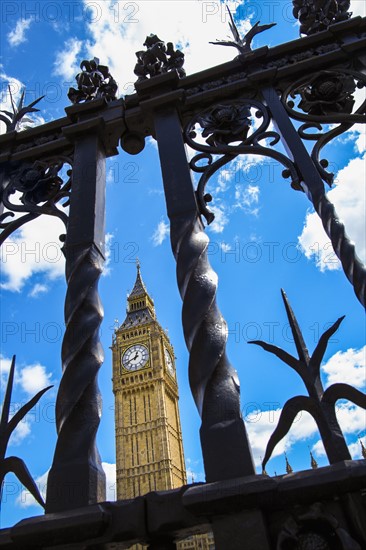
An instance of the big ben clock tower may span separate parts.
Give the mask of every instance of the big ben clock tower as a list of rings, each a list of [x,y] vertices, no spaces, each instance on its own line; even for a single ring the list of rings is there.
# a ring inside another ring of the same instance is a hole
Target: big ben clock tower
[[[112,346],[113,358],[113,389],[115,397],[116,443],[117,499],[129,499],[156,490],[166,490],[179,487],[186,483],[186,477],[181,430],[178,406],[178,390],[176,378],[174,351],[166,333],[157,321],[154,304],[144,285],[138,264],[135,284],[127,300],[127,314],[125,320],[115,332]]]

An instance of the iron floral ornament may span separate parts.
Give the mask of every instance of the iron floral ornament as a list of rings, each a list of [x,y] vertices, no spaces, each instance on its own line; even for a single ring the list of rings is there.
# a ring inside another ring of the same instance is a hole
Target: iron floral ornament
[[[347,20],[353,14],[347,11],[350,7],[350,0],[293,0],[293,16],[300,21],[300,34],[310,35],[320,31],[325,30],[332,24]]]
[[[326,115],[338,112],[351,113],[355,101],[352,94],[356,89],[356,84],[352,75],[342,75],[339,73],[328,71],[324,71],[319,75],[315,75],[309,80],[305,86],[299,88],[298,91],[301,95],[301,100],[298,107],[305,112],[314,115]]]
[[[118,86],[116,82],[109,72],[109,68],[99,64],[99,59],[95,57],[93,60],[83,60],[80,65],[82,72],[77,75],[76,78],[78,89],[72,88],[69,89],[68,96],[71,102],[75,104],[83,102],[87,102],[99,98],[103,98],[107,101],[112,101],[116,99],[116,94]]]
[[[203,115],[197,117],[198,124],[203,128],[202,137],[205,138],[206,143],[211,146],[228,145],[232,142],[237,141],[242,141],[246,139],[250,128],[252,124],[251,118],[251,114],[249,105],[223,104],[217,104]]]
[[[289,354],[285,351],[275,346],[262,341],[253,341],[249,342],[260,346],[267,351],[271,352],[296,371],[301,376],[310,396],[297,396],[287,401],[284,406],[277,426],[268,443],[262,464],[264,469],[275,447],[288,433],[298,413],[303,410],[309,412],[313,417],[318,427],[330,464],[351,459],[349,451],[336,417],[335,404],[338,399],[346,399],[365,409],[366,409],[366,395],[346,383],[336,383],[324,390],[320,377],[320,366],[329,340],[339,327],[344,317],[339,318],[321,337],[312,355],[309,356],[300,328],[284,291],[282,290],[282,295],[292,333],[298,354],[298,359]]]
[[[187,76],[183,68],[184,62],[184,53],[178,49],[175,50],[172,42],[169,42],[165,45],[164,41],[159,38],[156,34],[150,34],[146,39],[143,45],[147,49],[136,52],[137,62],[134,69],[134,73],[138,78],[137,83],[142,82],[147,79],[175,70],[177,71],[179,78]]]
[[[277,540],[276,550],[361,550],[360,546],[340,524],[336,517],[324,509],[321,503],[316,503],[311,506],[306,508],[296,507],[293,512],[284,523]]]
[[[9,415],[11,395],[13,386],[15,366],[15,356],[13,356],[11,365],[2,409],[2,413],[0,423],[0,486],[1,488],[6,474],[12,472],[32,495],[39,504],[44,508],[45,504],[37,486],[23,460],[15,456],[5,457],[6,452],[10,437],[20,422],[25,416],[36,404],[45,392],[49,390],[52,386],[45,388],[40,391],[27,403],[21,407],[13,417],[9,420]]]
[[[253,99],[241,99],[219,103],[194,116],[185,128],[185,142],[193,149],[200,152],[190,160],[190,168],[194,171],[201,174],[196,193],[200,211],[209,225],[214,219],[214,213],[208,209],[207,205],[212,199],[211,195],[205,192],[206,186],[212,176],[221,168],[241,154],[252,154],[270,157],[281,163],[284,168],[282,174],[284,178],[291,178],[291,186],[297,190],[301,190],[298,174],[293,162],[287,157],[272,147],[280,141],[280,136],[277,132],[268,130],[271,119],[268,109],[263,103]],[[256,124],[256,119],[260,119],[260,124]],[[205,160],[206,164],[202,164]]]

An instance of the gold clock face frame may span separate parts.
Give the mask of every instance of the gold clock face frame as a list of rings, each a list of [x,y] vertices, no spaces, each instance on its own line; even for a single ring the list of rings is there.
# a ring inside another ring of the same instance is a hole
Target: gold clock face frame
[[[121,363],[124,369],[131,371],[135,371],[141,369],[146,366],[149,359],[149,351],[147,347],[143,344],[134,344],[122,352],[121,359]]]
[[[165,348],[164,347],[164,351],[165,361],[166,365],[169,372],[173,377],[174,374],[174,368],[173,361],[171,355],[167,349]]]

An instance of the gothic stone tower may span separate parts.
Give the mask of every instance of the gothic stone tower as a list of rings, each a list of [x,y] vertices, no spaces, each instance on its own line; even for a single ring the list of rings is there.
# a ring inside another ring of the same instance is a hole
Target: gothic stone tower
[[[156,490],[165,490],[179,487],[186,483],[186,477],[181,430],[178,406],[178,390],[176,378],[174,351],[167,335],[156,319],[154,304],[143,283],[138,264],[136,281],[132,291],[128,297],[127,314],[123,323],[115,332],[112,348],[113,356],[113,389],[115,397],[116,445],[117,490],[117,499],[129,499]]]

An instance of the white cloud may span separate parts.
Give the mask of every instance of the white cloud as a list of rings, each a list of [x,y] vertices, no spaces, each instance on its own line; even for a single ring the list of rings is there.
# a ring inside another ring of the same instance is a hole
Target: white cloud
[[[1,377],[6,377],[9,372],[11,364],[11,359],[9,358],[4,357],[1,353],[0,355],[0,373]]]
[[[36,363],[19,367],[16,362],[14,381],[15,385],[20,386],[22,390],[32,396],[42,389],[50,385],[51,374],[47,372],[47,368],[39,363]],[[0,369],[2,385],[6,384],[8,374],[10,369],[11,359],[0,354]]]
[[[54,68],[53,72],[56,76],[60,76],[67,81],[74,82],[75,77],[80,71],[80,64],[82,60],[80,54],[83,45],[82,41],[75,38],[71,38],[65,42],[63,51],[57,52],[54,64]]]
[[[336,413],[338,421],[344,434],[351,434],[363,432],[366,428],[366,411],[350,402],[337,402],[336,409]]]
[[[5,110],[13,113],[13,111],[11,96],[16,106],[18,104],[22,93],[25,87],[23,83],[17,79],[8,75],[4,72],[0,72],[1,89],[0,94],[0,110]],[[45,119],[41,115],[32,113],[26,115],[26,118],[31,119],[26,123],[19,122],[16,129],[20,131],[30,127],[36,126],[44,123]],[[0,121],[0,134],[4,133],[7,130],[4,122]],[[24,103],[28,104],[26,95]],[[2,65],[0,65],[0,69],[2,69]]]
[[[362,450],[361,446],[360,441],[356,441],[356,442],[351,443],[348,447],[353,460],[362,459],[363,459]],[[366,446],[366,438],[362,438],[362,441],[365,448]]]
[[[32,397],[40,390],[50,385],[51,374],[47,373],[46,368],[39,364],[25,366],[19,370],[16,366],[14,378],[14,385],[19,387],[31,397]],[[25,416],[19,423],[11,435],[9,442],[9,446],[14,445],[18,445],[27,437],[31,434],[31,417]],[[11,358],[7,358],[0,354],[0,360],[1,390],[4,391],[7,383],[11,362]],[[15,404],[12,399],[10,413],[10,418],[19,410],[24,403]]]
[[[187,482],[188,484],[200,482],[204,482],[205,480],[205,474],[202,470],[202,464],[197,460],[193,461],[189,458],[187,458],[186,461],[186,474]]]
[[[226,253],[232,250],[232,246],[230,244],[223,242],[221,244],[220,242],[220,247],[223,252]]]
[[[154,246],[160,246],[169,234],[169,224],[164,222],[165,221],[161,220],[155,230],[151,238]]]
[[[38,297],[40,295],[48,292],[49,288],[47,285],[36,283],[32,289],[29,293],[28,296],[34,298]]]
[[[326,454],[324,446],[322,440],[318,440],[312,447],[312,452],[318,457],[326,457]]]
[[[2,82],[0,98],[0,110],[12,111],[11,97],[9,91],[10,91],[16,103],[24,87],[23,83],[17,79],[9,76],[6,73],[2,72],[0,74],[0,78]],[[1,64],[0,68],[2,68]]]
[[[347,234],[356,244],[356,251],[361,261],[366,262],[366,225],[365,212],[366,208],[365,191],[365,156],[352,159],[347,166],[338,172],[337,178],[338,184],[328,192],[328,198],[334,204],[338,215],[345,225]],[[314,258],[317,266],[321,271],[340,269],[340,264],[326,235],[317,212],[309,212],[306,217],[303,230],[298,239],[300,247],[308,259]]]
[[[352,0],[350,8],[349,12],[350,11],[351,12],[353,17],[359,16],[364,17],[366,16],[366,5],[364,1],[365,0]]]
[[[281,409],[278,409],[270,411],[262,411],[258,409],[254,411],[245,418],[246,426],[255,464],[259,466],[264,456],[267,444],[277,424],[281,413]],[[286,441],[284,438],[275,448],[272,455],[274,457],[282,454],[286,449]]]
[[[256,465],[259,466],[264,456],[266,447],[269,440],[276,427],[282,411],[280,408],[274,410],[266,411],[256,410],[249,414],[245,419],[254,459]],[[296,418],[288,435],[280,441],[273,451],[272,457],[278,456],[289,450],[299,441],[305,440],[313,436],[317,432],[317,427],[315,422],[309,413],[305,412],[301,412]]]
[[[235,201],[234,208],[241,209],[247,214],[258,215],[259,210],[258,206],[259,200],[259,195],[260,191],[258,186],[252,185],[248,185],[246,188],[241,185],[235,185]]]
[[[358,350],[350,349],[344,352],[338,352],[327,361],[322,368],[327,377],[327,385],[337,382],[345,382],[359,388],[365,387],[366,373],[365,360],[366,346]],[[278,423],[282,409],[278,409],[267,411],[255,410],[246,416],[245,420],[256,466],[259,465],[264,455],[267,444]],[[275,448],[272,457],[278,456],[289,450],[298,442],[314,437],[318,430],[315,420],[309,413],[302,411],[297,416],[287,436],[281,440]],[[362,433],[366,430],[366,411],[350,402],[346,401],[338,401],[336,405],[336,413],[342,432],[349,437]],[[319,457],[326,456],[322,441],[318,440],[312,447],[312,451]],[[360,457],[361,449],[357,450],[357,443],[350,443],[349,447],[351,454],[354,458]]]
[[[102,275],[105,276],[109,275],[111,271],[111,269],[110,265],[112,257],[112,244],[114,236],[113,234],[109,233],[107,233],[105,237],[105,261],[103,267],[103,271]]]
[[[364,388],[366,383],[366,345],[364,347],[358,350],[351,348],[344,352],[339,351],[334,355],[322,366],[322,371],[327,375],[327,384],[330,385],[334,383],[343,383],[345,382],[357,388]]]
[[[209,209],[214,213],[215,217],[214,221],[208,226],[212,232],[217,233],[222,233],[229,221],[228,215],[227,214],[227,210],[224,204],[220,204],[213,206],[209,205]]]
[[[28,394],[33,397],[39,391],[50,385],[51,374],[46,372],[46,367],[38,363],[33,365],[29,365],[21,369],[19,374],[16,375],[16,382],[21,386],[22,390]]]
[[[0,250],[2,266],[2,277],[3,281],[0,285],[1,289],[17,292],[21,291],[27,280],[33,275],[37,273],[42,273],[51,280],[64,276],[65,263],[63,255],[61,251],[61,244],[59,240],[59,235],[65,232],[64,226],[60,220],[54,217],[48,216],[40,216],[40,217],[23,226],[5,241]]]
[[[192,483],[203,482],[205,481],[205,474],[202,470],[202,465],[201,461],[197,460],[193,460],[190,458],[186,458],[186,475],[188,484]]]
[[[8,33],[7,37],[10,45],[11,46],[15,47],[25,42],[27,37],[25,36],[26,32],[29,28],[32,22],[32,18],[27,19],[22,19],[18,20],[14,29]]]
[[[230,181],[232,180],[233,176],[233,171],[229,169],[231,168],[228,168],[220,170],[217,181],[217,186],[214,192],[215,195],[220,192],[223,193],[228,189]]]
[[[366,411],[352,403],[342,401],[344,402],[338,402],[336,406],[336,411],[337,419],[341,427],[342,433],[346,435],[349,440],[366,430]],[[353,459],[362,458],[361,450],[361,446],[358,440],[347,444]],[[318,440],[312,447],[312,451],[319,457],[325,457],[326,453],[322,441]],[[365,438],[362,438],[363,443],[365,444]]]
[[[106,475],[106,501],[115,501],[117,498],[116,472],[116,464],[107,463],[102,461],[102,466],[104,471]]]
[[[26,437],[30,435],[31,431],[31,427],[29,419],[25,418],[23,418],[18,424],[14,431],[13,431],[9,441],[9,446],[15,446],[20,444]]]
[[[361,445],[359,440],[356,441],[347,445],[353,460],[361,459],[363,458]],[[318,440],[312,447],[312,452],[318,457],[326,457],[326,454],[322,440]],[[366,445],[366,438],[362,438],[362,441],[365,447]]]
[[[16,500],[16,504],[21,508],[28,508],[32,506],[37,506],[41,508],[30,492],[27,489],[23,488]],[[35,482],[44,500],[46,499],[47,484],[49,469],[45,473],[35,479]]]
[[[87,25],[90,38],[85,45],[88,58],[99,57],[102,63],[108,65],[113,76],[119,84],[119,93],[124,95],[132,92],[133,85],[137,78],[134,73],[136,58],[134,53],[142,49],[147,35],[155,33],[166,42],[173,41],[181,47],[185,55],[185,71],[190,74],[233,59],[237,54],[236,49],[213,46],[208,43],[216,38],[225,38],[228,33],[228,17],[224,4],[217,0],[209,3],[183,0],[172,2],[161,1],[132,3],[127,1],[97,0],[91,3],[87,0],[84,0],[84,9],[93,4],[93,12]],[[231,9],[236,9],[240,6],[235,2],[230,2]],[[121,51],[121,56],[115,53]],[[65,48],[66,55],[69,48]]]

